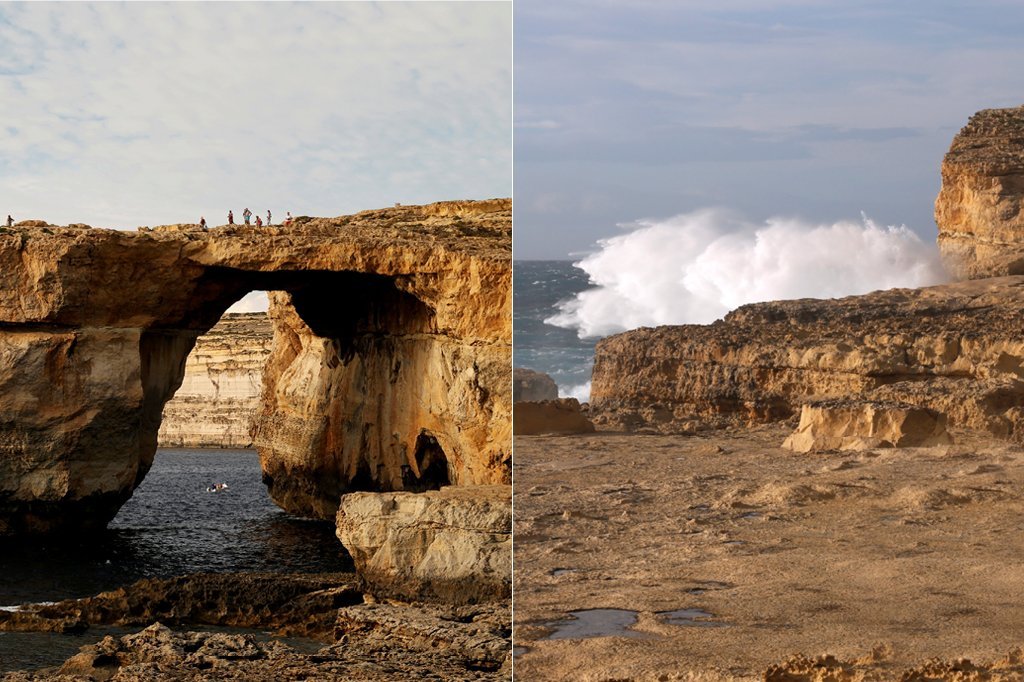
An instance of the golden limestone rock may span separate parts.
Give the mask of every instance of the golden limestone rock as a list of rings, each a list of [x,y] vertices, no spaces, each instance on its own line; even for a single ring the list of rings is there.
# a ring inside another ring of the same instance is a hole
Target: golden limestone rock
[[[250,290],[271,290],[270,316],[274,337],[252,434],[272,498],[290,512],[333,519],[340,495],[351,490],[392,491],[443,485],[508,484],[511,476],[511,200],[499,199],[389,208],[335,218],[297,218],[291,226],[198,228],[130,231],[18,225],[0,231],[0,536],[101,528],[131,494],[152,464],[163,407],[181,385],[188,352],[233,303]]]
[[[863,450],[881,447],[920,447],[952,443],[946,428],[944,416],[930,409],[908,405],[875,401],[834,400],[808,403],[802,406],[799,424],[795,432],[786,439],[782,447],[798,452],[811,452],[841,450]]]
[[[807,299],[753,304],[739,308],[713,324],[642,328],[603,339],[597,344],[589,415],[599,427],[677,433],[691,431],[695,423],[706,426],[741,426],[790,419],[809,401],[848,398],[895,402],[928,408],[945,415],[952,426],[980,429],[1001,437],[1024,440],[1024,339],[1019,335],[1024,301],[1024,276],[968,281],[919,289],[897,289],[832,300]]]
[[[960,278],[980,278],[1024,273],[1024,143],[1024,106],[1004,109],[987,109],[974,114],[955,138],[942,163],[942,186],[935,204],[935,218],[939,229],[938,244],[948,268]]]
[[[253,446],[251,430],[261,396],[263,369],[271,351],[273,336],[271,324],[265,313],[226,314],[211,330],[197,339],[196,346],[187,358],[182,384],[173,397],[164,407],[158,438],[159,447],[182,448],[249,448]]]

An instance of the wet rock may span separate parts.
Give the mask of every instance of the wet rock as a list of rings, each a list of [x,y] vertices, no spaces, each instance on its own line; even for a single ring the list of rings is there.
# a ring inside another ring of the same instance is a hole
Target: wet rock
[[[513,430],[515,435],[525,435],[567,433],[589,433],[595,430],[594,425],[581,411],[579,402],[573,397],[554,400],[547,400],[540,402],[523,402],[515,403],[513,409]]]
[[[523,368],[514,368],[513,373],[513,402],[534,402],[546,400],[554,400],[558,398],[558,387],[552,378],[546,374]]]
[[[354,560],[357,571],[372,593],[380,597],[434,601],[457,604],[506,599],[511,596],[511,486],[463,486],[419,493],[353,493],[343,497],[337,516],[337,535]]]
[[[836,400],[804,404],[802,408],[799,426],[783,443],[783,447],[798,452],[810,452],[840,450],[863,450],[879,447],[918,447],[947,444],[952,442],[946,428],[944,416],[931,409],[891,403],[849,400]]]
[[[323,638],[332,632],[334,616],[338,608],[363,602],[363,595],[353,574],[311,574],[233,573],[229,574],[196,574],[164,579],[145,579],[128,586],[87,598],[65,600],[51,604],[29,604],[16,611],[0,611],[0,631],[27,631],[80,632],[92,626],[109,625],[131,626],[147,624],[157,620],[171,624],[197,624],[276,629],[305,636]]]

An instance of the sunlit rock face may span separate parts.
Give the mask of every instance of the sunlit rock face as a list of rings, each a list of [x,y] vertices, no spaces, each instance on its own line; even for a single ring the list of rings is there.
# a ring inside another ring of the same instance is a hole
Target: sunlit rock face
[[[423,490],[443,485],[509,483],[511,425],[511,201],[493,200],[399,207],[328,219],[298,218],[291,227],[219,227],[207,232],[186,224],[130,232],[33,224],[0,230],[0,536],[102,528],[136,487],[152,464],[163,407],[182,383],[187,354],[232,303],[251,290],[270,290],[274,338],[253,431],[272,498],[288,510],[332,519],[341,494],[350,490]]]
[[[939,229],[938,244],[948,268],[960,278],[977,278],[1024,274],[1024,106],[1015,108],[982,110],[972,116],[965,127],[956,135],[942,163],[942,186],[935,205],[935,218]]]
[[[164,406],[158,441],[160,448],[250,448],[254,445],[251,433],[254,416],[258,409],[262,390],[263,370],[271,351],[273,336],[271,323],[265,313],[226,314],[211,330],[199,338],[186,363],[182,383],[172,399]]]
[[[950,425],[987,431],[997,436],[1024,441],[1024,342],[1020,334],[1024,297],[1024,275],[967,281],[919,289],[895,289],[839,299],[779,301],[742,306],[714,324],[644,328],[605,338],[597,344],[589,415],[599,428],[683,432],[709,427],[741,427],[793,418],[808,401],[851,398],[893,402],[932,409],[947,418]]]

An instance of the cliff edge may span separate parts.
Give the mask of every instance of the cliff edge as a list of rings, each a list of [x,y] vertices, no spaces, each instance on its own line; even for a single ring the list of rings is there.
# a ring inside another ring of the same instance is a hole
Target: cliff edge
[[[272,499],[290,512],[333,519],[341,494],[350,491],[425,490],[443,485],[508,484],[511,476],[511,200],[497,199],[395,207],[334,218],[297,218],[290,227],[224,226],[205,231],[193,225],[175,225],[133,232],[47,225],[41,221],[0,229],[0,536],[102,528],[141,481],[152,463],[163,406],[181,386],[188,354],[231,304],[253,289],[272,291],[269,315],[274,338],[252,434]]]

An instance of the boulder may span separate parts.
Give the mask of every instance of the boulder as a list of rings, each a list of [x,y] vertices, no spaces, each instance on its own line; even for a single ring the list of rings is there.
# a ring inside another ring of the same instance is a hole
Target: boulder
[[[538,402],[524,402],[514,403],[513,416],[513,434],[520,435],[555,434],[588,433],[595,430],[594,425],[581,411],[579,402],[574,398],[565,398]]]
[[[523,368],[514,368],[513,373],[513,403],[525,401],[533,402],[547,400],[554,400],[558,398],[558,387],[552,378],[546,374]]]
[[[374,596],[401,599],[410,599],[460,604],[507,599],[511,594],[512,566],[511,486],[450,486],[423,493],[353,493],[343,496],[337,516],[337,535],[352,557],[358,573]]]
[[[836,400],[803,404],[799,425],[794,433],[787,438],[782,447],[798,452],[810,452],[840,450],[861,450],[879,447],[921,447],[951,443],[951,439],[946,429],[946,417],[930,409],[902,404],[871,401]]]
[[[973,115],[965,126],[955,137],[942,163],[942,185],[935,204],[935,218],[939,229],[938,244],[948,268],[960,278],[981,278],[1024,273],[1024,141],[1024,107],[983,110]]]

